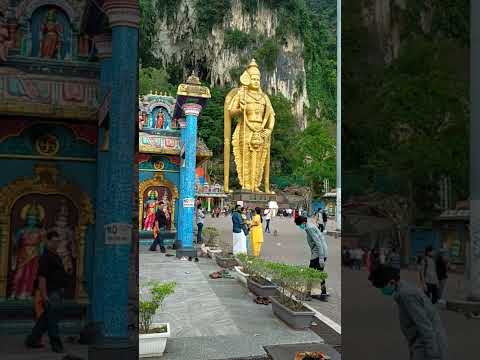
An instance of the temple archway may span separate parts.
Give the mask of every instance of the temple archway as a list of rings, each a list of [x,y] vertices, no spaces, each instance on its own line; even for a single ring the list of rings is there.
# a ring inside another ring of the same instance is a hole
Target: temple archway
[[[169,181],[165,179],[162,173],[158,171],[152,179],[145,180],[139,184],[139,230],[144,230],[145,224],[145,220],[148,215],[148,203],[149,199],[152,195],[156,195],[155,201],[163,201],[165,194],[169,202],[169,209],[171,216],[171,229],[175,230],[175,203],[179,196],[178,191],[175,185]]]
[[[13,282],[32,277],[36,277],[36,262],[34,258],[40,256],[46,231],[53,229],[57,226],[57,219],[62,216],[71,228],[68,236],[72,237],[74,255],[70,257],[74,282],[68,290],[70,297],[78,301],[87,301],[88,297],[84,288],[85,256],[85,245],[87,226],[94,223],[94,211],[90,197],[75,185],[60,177],[58,169],[52,164],[37,164],[34,169],[36,175],[31,178],[22,178],[14,181],[0,190],[0,254],[0,298],[10,297],[23,298],[29,290],[30,284],[20,290],[11,290],[16,286]],[[16,257],[26,255],[25,260],[30,261],[30,268],[23,274],[18,275],[18,270],[26,263]],[[25,231],[27,227],[26,222],[28,217],[36,219],[37,229]],[[25,251],[21,252],[23,246],[29,246]]]

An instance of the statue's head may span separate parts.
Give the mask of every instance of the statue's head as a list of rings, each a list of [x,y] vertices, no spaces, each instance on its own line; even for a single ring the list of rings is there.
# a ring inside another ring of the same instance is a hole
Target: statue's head
[[[59,212],[57,215],[55,222],[58,227],[64,227],[68,225],[68,210],[66,205],[65,202],[63,202]]]
[[[53,9],[49,9],[47,13],[47,21],[56,21],[57,12],[56,9],[52,8]]]
[[[252,90],[258,91],[260,88],[260,71],[255,59],[252,59],[246,70],[242,75],[240,79],[241,83],[246,86],[247,86]]]
[[[24,207],[22,211],[21,217],[25,219],[25,224],[30,227],[34,227],[39,225],[44,216],[44,211],[42,207],[35,204],[29,204]]]

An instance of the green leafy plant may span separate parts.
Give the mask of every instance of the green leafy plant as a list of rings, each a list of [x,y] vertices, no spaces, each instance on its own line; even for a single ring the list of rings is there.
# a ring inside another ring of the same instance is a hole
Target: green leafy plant
[[[313,284],[318,283],[327,278],[327,273],[303,266],[285,264],[281,263],[268,262],[266,271],[271,274],[272,282],[279,286],[279,302],[294,311],[302,311],[304,302]]]
[[[209,246],[218,246],[216,240],[220,235],[220,233],[218,229],[214,227],[210,226],[207,226],[203,231],[206,241],[206,245]]]
[[[176,282],[170,282],[162,283],[155,281],[153,281],[146,284],[140,291],[139,312],[139,325],[141,334],[147,334],[152,332],[151,325],[154,317],[158,310],[162,308],[165,298],[174,293],[176,286]]]

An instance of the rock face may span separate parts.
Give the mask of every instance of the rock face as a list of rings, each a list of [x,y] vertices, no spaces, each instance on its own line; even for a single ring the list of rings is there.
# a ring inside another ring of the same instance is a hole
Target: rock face
[[[259,1],[255,11],[251,13],[245,12],[241,0],[231,0],[229,10],[223,20],[223,24],[215,25],[209,33],[204,36],[194,36],[198,30],[198,21],[195,9],[195,0],[180,0],[173,21],[166,14],[158,19],[156,25],[156,36],[153,42],[151,51],[154,57],[162,62],[164,66],[171,64],[180,64],[185,78],[194,68],[198,71],[203,79],[207,79],[211,85],[232,86],[237,82],[239,78],[232,78],[232,70],[237,70],[244,66],[249,53],[249,48],[238,49],[228,46],[225,41],[225,35],[227,31],[240,31],[244,34],[253,34],[264,39],[274,39],[276,34],[279,20],[277,11]],[[279,49],[274,68],[271,72],[261,68],[262,73],[263,89],[269,93],[279,93],[283,95],[293,103],[293,111],[298,120],[299,127],[303,129],[306,127],[304,108],[309,106],[303,54],[305,49],[302,40],[295,36],[289,35],[284,43],[279,44]]]
[[[373,45],[374,51],[371,58],[376,57],[380,51],[384,63],[389,64],[398,57],[402,44],[402,32],[411,32],[413,30],[408,28],[407,14],[409,10],[416,12],[419,10],[412,10],[412,6],[420,6],[420,12],[416,20],[418,29],[425,34],[432,32],[432,22],[435,10],[433,0],[424,0],[419,4],[415,4],[406,0],[361,0],[361,4],[363,21],[375,42]]]

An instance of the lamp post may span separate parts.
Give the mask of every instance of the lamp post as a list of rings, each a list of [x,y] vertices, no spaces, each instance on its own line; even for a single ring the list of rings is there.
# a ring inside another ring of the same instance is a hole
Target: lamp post
[[[336,230],[340,232],[341,230],[341,157],[341,0],[337,0],[337,70],[337,94],[336,103],[337,107],[336,116],[337,123],[336,132],[336,180],[337,184],[336,189]]]

